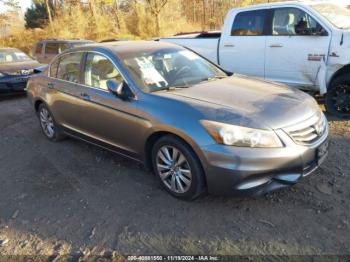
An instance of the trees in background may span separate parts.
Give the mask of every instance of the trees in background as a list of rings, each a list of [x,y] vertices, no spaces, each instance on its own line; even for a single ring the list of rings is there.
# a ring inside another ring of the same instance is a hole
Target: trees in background
[[[20,9],[19,1],[17,0],[0,0],[0,4],[1,2],[6,8],[7,6],[8,11],[3,13],[0,13],[0,27],[3,26],[8,25],[9,20],[9,14],[14,12],[18,12]]]
[[[150,37],[168,34],[170,29],[184,31],[193,30],[191,29],[199,30],[220,29],[227,11],[234,6],[240,6],[264,2],[268,2],[270,0],[33,0],[34,4],[28,10],[25,16],[28,29],[38,27],[43,28],[51,24],[51,29],[60,30],[53,25],[55,19],[70,12],[72,20],[77,9],[82,10],[90,20],[89,23],[95,26],[91,29],[99,31],[96,35],[100,35],[106,25],[103,22],[101,28],[101,22],[106,16],[111,25],[115,28],[114,32],[117,31],[122,34],[132,34],[141,37]],[[16,0],[0,0],[1,1],[16,2]],[[172,21],[172,25],[168,24]]]
[[[266,2],[270,0],[31,0],[34,4],[25,12],[26,31],[10,32],[11,37],[0,37],[0,45],[18,47],[25,51],[30,51],[34,43],[43,38],[83,38],[97,41],[114,38],[127,39],[144,39],[184,32],[190,32],[204,30],[220,30],[225,16],[231,7]],[[19,8],[19,0],[0,0],[1,2],[14,9]],[[2,21],[9,23],[7,18],[0,14],[0,32]],[[32,30],[40,27],[42,30]]]
[[[36,0],[34,0],[32,6],[28,8],[26,12],[24,17],[26,25],[26,28],[34,29],[35,28],[45,28],[48,24],[48,14],[45,2]]]
[[[1,10],[0,15],[0,38],[2,38],[8,36],[11,32],[15,32],[23,30],[23,24],[24,26],[23,20],[20,14],[20,9],[21,11],[20,5],[18,0],[0,0],[0,3],[4,5],[6,9],[5,10]]]
[[[8,8],[12,11],[16,11],[20,10],[20,5],[18,0],[0,0],[0,3],[2,3]]]
[[[154,15],[155,21],[156,30],[156,34],[159,35],[160,33],[160,14],[162,10],[168,2],[168,0],[146,0],[146,2],[148,5],[148,7],[152,15]]]

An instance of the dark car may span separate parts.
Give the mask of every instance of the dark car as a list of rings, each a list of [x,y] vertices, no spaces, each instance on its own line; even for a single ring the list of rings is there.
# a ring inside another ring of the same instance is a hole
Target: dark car
[[[36,70],[41,71],[43,66],[37,61],[33,59],[21,51],[17,49],[11,48],[0,48],[0,94],[24,93],[26,85],[28,79]]]
[[[166,190],[176,197],[183,199],[193,199],[205,192],[217,194],[237,194],[260,195],[270,191],[291,186],[315,171],[327,156],[329,131],[327,120],[314,99],[303,92],[283,86],[242,76],[230,76],[209,61],[182,47],[166,43],[129,41],[90,45],[66,51],[54,59],[47,71],[32,78],[28,84],[28,97],[37,113],[44,134],[50,141],[56,141],[67,135],[87,141],[144,163],[153,170]]]

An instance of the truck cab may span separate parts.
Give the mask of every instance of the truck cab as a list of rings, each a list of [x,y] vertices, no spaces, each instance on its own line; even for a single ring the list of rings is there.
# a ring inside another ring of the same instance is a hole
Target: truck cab
[[[216,39],[216,47],[213,43],[214,39],[195,37],[185,39],[185,37],[169,38],[163,40],[183,45],[205,56],[213,62],[220,65],[226,71],[258,77],[268,80],[282,83],[305,90],[326,95],[326,106],[328,111],[341,117],[350,117],[350,11],[343,7],[330,2],[299,2],[295,1],[258,5],[233,9],[227,14],[221,36]]]

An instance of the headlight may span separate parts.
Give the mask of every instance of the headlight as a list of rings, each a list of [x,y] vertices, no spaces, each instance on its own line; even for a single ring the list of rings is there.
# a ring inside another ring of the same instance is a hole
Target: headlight
[[[284,147],[281,141],[274,131],[271,131],[259,129],[255,129],[239,126],[210,121],[204,120],[200,120],[201,123],[217,143],[231,146],[244,147],[269,148],[273,148]]]
[[[4,77],[5,75],[4,74],[0,72],[0,77]]]

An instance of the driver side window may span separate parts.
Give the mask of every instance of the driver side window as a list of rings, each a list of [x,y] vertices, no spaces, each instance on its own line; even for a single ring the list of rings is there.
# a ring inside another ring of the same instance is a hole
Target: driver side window
[[[117,69],[109,59],[102,55],[94,53],[88,53],[86,61],[85,69],[84,74],[84,83],[85,85],[106,90],[108,90],[107,85],[107,80],[111,80],[124,81],[121,75]]]
[[[274,10],[272,25],[272,34],[275,36],[292,36],[294,35],[299,36],[303,36],[316,35],[322,33],[320,32],[325,32],[320,24],[307,13],[297,8],[279,8]]]

